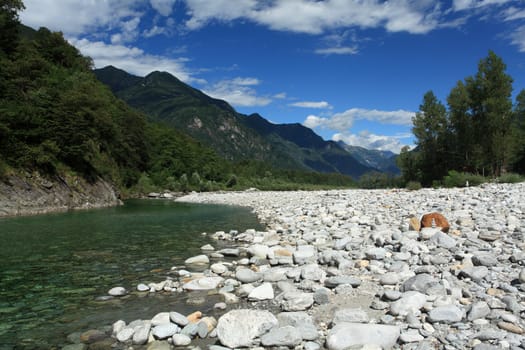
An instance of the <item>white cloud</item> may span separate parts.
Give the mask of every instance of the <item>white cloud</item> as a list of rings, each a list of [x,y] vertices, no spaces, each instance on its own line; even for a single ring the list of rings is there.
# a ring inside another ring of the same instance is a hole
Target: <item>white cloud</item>
[[[144,37],[149,38],[157,35],[166,34],[166,28],[157,26],[158,25],[154,25],[153,27],[148,30],[144,30],[142,34]]]
[[[273,97],[273,98],[278,99],[285,99],[287,98],[287,94],[284,92],[280,92],[282,93],[275,94]]]
[[[369,149],[373,149],[385,151],[390,151],[399,154],[401,150],[406,144],[401,141],[403,139],[411,138],[412,134],[400,134],[392,136],[384,135],[379,135],[371,133],[365,130],[357,134],[336,133],[332,136],[332,140],[337,141],[342,141],[349,145],[363,147]]]
[[[461,11],[474,9],[494,5],[501,5],[515,1],[516,0],[453,0],[453,9],[456,11]]]
[[[135,17],[127,21],[123,21],[119,23],[120,29],[121,27],[121,32],[111,35],[111,44],[122,44],[134,41],[138,37],[139,33],[138,28],[140,21],[140,17]]]
[[[301,102],[297,102],[290,104],[290,106],[297,107],[305,108],[322,109],[331,109],[332,107],[328,102],[324,101],[314,102],[316,101],[303,101]]]
[[[113,65],[130,73],[141,76],[145,76],[154,70],[165,71],[188,83],[194,82],[201,83],[205,83],[205,81],[193,77],[191,73],[185,66],[186,59],[172,59],[164,57],[147,54],[142,50],[138,48],[121,45],[112,45],[99,41],[93,42],[86,39],[69,38],[69,42],[80,50],[82,54],[93,58],[96,68],[101,68],[109,65]]]
[[[344,132],[351,128],[355,120],[366,120],[373,121],[385,124],[404,125],[408,126],[412,124],[412,118],[415,113],[410,111],[403,110],[385,111],[374,109],[371,110],[359,108],[352,108],[340,113],[337,113],[328,118],[320,117],[313,115],[308,116],[303,123],[306,126],[312,128],[322,128]]]
[[[54,0],[23,0],[26,8],[20,15],[21,23],[37,28],[43,26],[56,31],[61,31],[69,35],[77,35],[99,29],[103,27],[110,30],[121,27],[121,23],[142,15],[142,1],[138,0],[93,0],[89,1],[79,0],[58,1]]]
[[[176,0],[150,0],[151,5],[157,12],[163,16],[168,16],[172,13],[173,5],[175,4]]]
[[[503,11],[503,17],[505,21],[511,21],[516,20],[525,19],[525,7],[524,9],[520,9],[515,7],[511,7]]]
[[[315,53],[325,55],[330,55],[334,54],[341,55],[350,55],[357,54],[359,51],[357,47],[358,46],[353,46],[349,47],[335,47],[319,49],[315,50]]]
[[[224,80],[217,83],[208,88],[203,90],[207,94],[215,98],[222,99],[234,106],[240,106],[244,107],[253,106],[265,106],[272,102],[271,98],[263,96],[258,96],[256,90],[251,87],[260,84],[260,81],[255,78],[244,78],[238,77],[230,80]]]
[[[391,0],[387,2],[378,0],[359,1],[333,0],[321,1],[299,0],[278,0],[270,1],[240,0],[236,1],[226,0],[216,0],[212,2],[205,0],[185,0],[190,18],[186,23],[187,27],[191,29],[197,29],[214,20],[223,21],[229,21],[239,19],[247,19],[275,30],[279,30],[313,34],[320,34],[331,29],[348,27],[371,28],[383,27],[387,30],[393,32],[425,33],[438,27],[439,21],[439,8],[430,1]]]
[[[511,41],[512,44],[517,46],[520,52],[525,52],[525,25],[523,25],[516,30],[510,35]]]

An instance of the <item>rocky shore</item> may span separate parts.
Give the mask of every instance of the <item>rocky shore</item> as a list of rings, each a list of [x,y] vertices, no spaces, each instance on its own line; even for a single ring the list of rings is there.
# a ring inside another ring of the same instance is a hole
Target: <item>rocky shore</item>
[[[31,215],[65,211],[75,209],[86,209],[115,206],[122,203],[114,186],[101,178],[91,183],[80,177],[74,176],[57,177],[51,179],[42,177],[37,173],[26,173],[9,176],[0,180],[0,217],[9,216]]]
[[[167,310],[148,320],[138,320],[128,323],[118,320],[106,334],[82,334],[84,344],[68,345],[67,349],[82,349],[103,339],[114,348],[170,349],[179,346],[207,347],[211,350],[227,348],[287,348],[313,350],[325,348],[332,350],[353,349],[525,349],[525,184],[487,184],[482,186],[461,189],[385,190],[359,190],[304,192],[259,192],[190,194],[177,201],[250,206],[267,227],[266,231],[218,232],[212,234],[215,239],[230,242],[231,248],[217,249],[212,245],[202,246],[202,255],[189,257],[184,268],[175,269],[175,276],[158,283],[142,284],[135,288],[143,293],[193,293],[200,290],[219,294],[224,301],[216,304],[217,317],[200,313],[182,315],[175,310]],[[414,219],[431,212],[442,213],[451,226],[447,234],[438,227],[414,228]],[[116,287],[108,292],[116,297],[129,293],[125,289]],[[198,265],[202,272],[190,272]]]

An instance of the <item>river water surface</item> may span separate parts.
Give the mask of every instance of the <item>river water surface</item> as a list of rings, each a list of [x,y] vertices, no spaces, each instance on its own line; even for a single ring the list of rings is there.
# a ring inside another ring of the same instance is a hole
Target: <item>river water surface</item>
[[[161,311],[192,312],[195,308],[184,303],[184,297],[177,293],[148,295],[133,293],[125,298],[102,302],[96,300],[114,286],[123,286],[133,291],[138,283],[160,282],[166,279],[172,266],[180,266],[186,258],[200,253],[200,247],[207,243],[218,244],[200,233],[234,229],[241,231],[251,228],[263,228],[249,209],[224,206],[185,204],[161,200],[132,200],[119,207],[27,217],[7,218],[0,219],[0,349],[58,349],[67,343],[66,337],[72,333],[108,325],[119,319],[123,319],[128,322],[139,318],[148,319]]]

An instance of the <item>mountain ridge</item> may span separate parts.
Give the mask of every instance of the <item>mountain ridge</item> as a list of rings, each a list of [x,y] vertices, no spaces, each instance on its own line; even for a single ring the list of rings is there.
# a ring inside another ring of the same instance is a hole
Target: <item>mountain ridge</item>
[[[232,161],[255,160],[266,162],[276,167],[330,173],[340,173],[357,178],[363,174],[377,169],[362,164],[335,142],[324,140],[312,130],[298,123],[286,124],[275,124],[271,123],[258,114],[244,115],[239,113],[225,101],[213,98],[183,82],[167,72],[152,72],[142,78],[130,74],[113,66],[109,66],[93,71],[99,80],[110,87],[114,94],[133,107],[142,111],[154,121],[161,121],[187,134],[212,148],[223,157]]]

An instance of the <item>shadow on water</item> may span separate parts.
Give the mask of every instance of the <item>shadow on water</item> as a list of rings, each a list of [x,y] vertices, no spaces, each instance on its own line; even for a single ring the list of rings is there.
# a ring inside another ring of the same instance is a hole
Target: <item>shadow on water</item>
[[[65,343],[66,336],[71,333],[109,324],[119,319],[127,321],[150,318],[157,312],[175,310],[185,313],[212,307],[215,297],[208,297],[206,305],[191,306],[186,303],[187,295],[161,293],[154,295],[132,293],[125,298],[106,302],[95,302],[96,297],[106,294],[110,288],[119,285],[134,291],[136,284],[162,281],[169,275],[172,266],[181,265],[186,258],[200,253],[200,247],[207,243],[218,244],[200,233],[234,229],[241,231],[251,228],[263,228],[249,209],[225,206],[184,204],[160,200],[132,200],[119,207],[26,217],[0,219],[0,319],[0,349],[44,349],[58,348]]]

